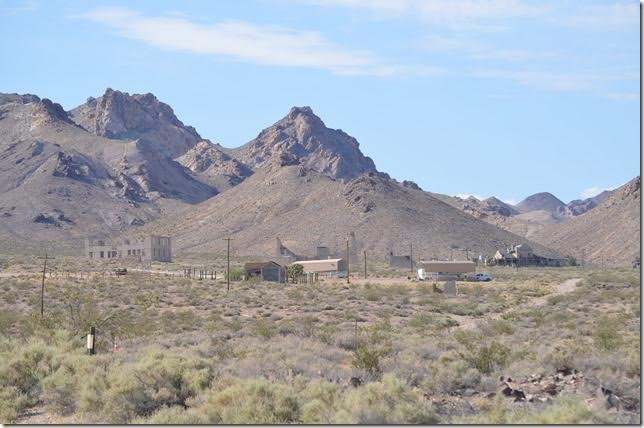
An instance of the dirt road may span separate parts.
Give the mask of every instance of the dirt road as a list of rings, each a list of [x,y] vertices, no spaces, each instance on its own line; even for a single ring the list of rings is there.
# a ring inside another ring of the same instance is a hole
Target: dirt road
[[[475,328],[480,320],[496,320],[501,318],[505,314],[513,310],[529,307],[541,306],[546,303],[549,297],[568,293],[574,291],[581,278],[572,278],[558,284],[554,292],[538,297],[532,298],[518,306],[509,309],[505,311],[485,315],[476,317],[476,316],[449,314],[450,317],[459,323],[458,329],[469,330]]]

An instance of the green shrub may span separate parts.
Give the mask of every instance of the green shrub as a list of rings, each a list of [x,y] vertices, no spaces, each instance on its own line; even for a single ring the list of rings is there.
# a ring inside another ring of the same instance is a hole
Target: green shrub
[[[332,424],[336,413],[342,401],[342,392],[339,385],[327,381],[322,379],[316,379],[311,382],[303,393],[302,418],[302,422],[306,424]]]
[[[405,384],[392,375],[385,375],[381,382],[371,382],[362,387],[350,390],[345,394],[341,406],[332,423],[349,424],[436,424],[438,420],[431,410],[428,403],[423,402],[419,394],[413,391]]]
[[[391,352],[392,346],[390,336],[392,328],[388,318],[366,329],[358,330],[356,336],[357,343],[352,362],[352,366],[359,369],[364,369],[372,378],[376,378],[381,374],[380,359]]]
[[[473,360],[473,364],[481,373],[488,374],[490,373],[498,367],[504,367],[506,364],[510,353],[510,349],[504,345],[495,341],[494,341],[488,346],[481,346],[475,355]]]
[[[211,424],[282,424],[298,422],[300,407],[297,396],[292,387],[285,385],[274,383],[262,378],[238,380],[224,384],[216,385],[204,394],[203,403],[197,411]]]
[[[200,358],[169,354],[158,351],[152,351],[144,355],[137,363],[125,365],[115,364],[110,365],[106,381],[95,379],[89,383],[96,388],[89,396],[96,401],[83,403],[82,408],[85,413],[101,409],[103,419],[112,423],[127,423],[136,417],[148,416],[163,407],[172,406],[185,406],[187,400],[207,388],[212,378],[212,369],[206,361]],[[90,403],[97,407],[92,408]]]
[[[458,326],[458,322],[447,316],[443,315],[428,314],[424,313],[419,313],[411,317],[407,324],[410,327],[416,329],[420,333],[436,330],[440,330],[451,327]]]
[[[256,336],[261,337],[265,339],[269,339],[274,336],[277,332],[275,325],[271,322],[266,320],[260,319],[255,322],[253,328],[253,332]]]
[[[29,400],[27,396],[23,394],[14,386],[3,386],[0,389],[0,423],[5,424],[12,423],[17,417],[21,411],[29,405]]]
[[[431,367],[432,374],[430,382],[427,389],[438,392],[450,394],[459,390],[464,390],[468,388],[474,388],[479,384],[481,377],[480,372],[470,366],[463,359],[453,359],[448,356],[441,356]]]
[[[622,344],[622,339],[619,330],[619,324],[615,318],[609,317],[602,317],[597,324],[593,336],[593,341],[596,347],[602,350],[609,351],[616,349]]]
[[[64,415],[72,414],[75,410],[76,406],[76,394],[78,375],[78,367],[74,364],[78,362],[75,358],[73,362],[68,359],[61,364],[54,373],[42,381],[43,399],[49,411]]]
[[[16,388],[20,394],[26,395],[32,401],[36,400],[40,394],[41,390],[40,382],[46,377],[55,371],[58,362],[55,357],[57,351],[53,346],[46,344],[42,339],[31,338],[27,345],[16,350],[15,354],[3,361],[0,366],[0,384],[4,387],[11,386]]]
[[[141,417],[134,419],[133,424],[174,425],[201,425],[209,423],[205,417],[206,416],[201,415],[193,409],[186,409],[182,406],[174,406],[170,407],[164,407],[159,410],[147,418]]]

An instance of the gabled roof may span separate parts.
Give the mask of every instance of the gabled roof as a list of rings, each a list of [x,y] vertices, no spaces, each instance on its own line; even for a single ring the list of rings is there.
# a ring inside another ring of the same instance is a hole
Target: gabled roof
[[[244,264],[244,269],[247,270],[258,270],[268,268],[281,268],[281,265],[273,261],[269,261],[265,262],[249,262]]]

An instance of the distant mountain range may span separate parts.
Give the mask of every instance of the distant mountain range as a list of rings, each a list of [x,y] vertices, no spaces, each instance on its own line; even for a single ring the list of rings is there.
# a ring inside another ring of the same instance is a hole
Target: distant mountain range
[[[474,198],[464,199],[424,191],[412,181],[398,182],[377,169],[373,161],[361,152],[358,141],[341,130],[329,129],[310,107],[293,107],[286,116],[259,133],[255,139],[237,148],[226,148],[202,138],[195,129],[182,123],[169,106],[150,94],[129,94],[111,89],[68,112],[55,102],[32,95],[0,94],[0,237],[9,242],[80,242],[81,237],[160,232],[173,235],[176,251],[217,251],[220,237],[232,235],[239,252],[249,255],[269,254],[276,236],[292,249],[306,254],[319,245],[338,247],[350,232],[356,245],[383,257],[390,251],[403,253],[411,242],[419,255],[445,257],[455,251],[487,255],[514,243],[528,242],[541,252],[560,256],[576,252],[583,241],[574,238],[567,246],[565,234],[581,234],[582,224],[596,224],[590,215],[610,202],[612,212],[627,204],[622,216],[602,214],[602,221],[615,217],[629,225],[625,235],[639,237],[639,210],[636,214],[631,199],[616,199],[617,190],[566,204],[549,193],[534,194],[514,207],[494,197],[481,201]],[[604,255],[624,263],[636,255],[630,242],[621,253],[608,248]],[[588,258],[603,257],[603,244],[599,243]]]

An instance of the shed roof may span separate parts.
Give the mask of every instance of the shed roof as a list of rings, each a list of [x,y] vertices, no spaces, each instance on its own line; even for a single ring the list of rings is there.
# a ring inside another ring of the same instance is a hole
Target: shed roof
[[[309,260],[299,261],[293,262],[297,264],[308,265],[330,262],[338,262],[344,259],[340,258],[336,258],[334,259],[329,259]]]
[[[281,265],[273,261],[269,261],[265,262],[249,262],[244,264],[244,269],[247,270],[254,270],[263,269],[271,267],[273,268],[278,267],[276,268],[281,268]]]

